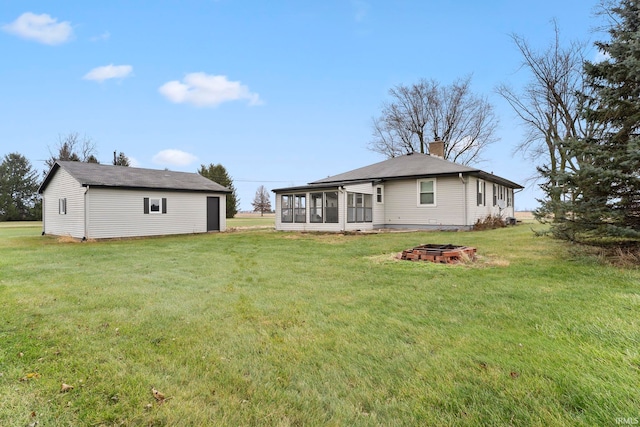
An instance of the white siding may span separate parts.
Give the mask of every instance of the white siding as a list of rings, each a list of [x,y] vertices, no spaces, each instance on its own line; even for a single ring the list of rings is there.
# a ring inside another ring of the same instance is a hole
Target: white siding
[[[469,228],[478,220],[499,212],[499,208],[493,205],[493,183],[486,180],[486,206],[477,206],[477,177],[464,176],[464,181],[457,176],[446,177],[426,178],[435,180],[435,204],[431,206],[420,205],[418,201],[418,179],[392,180],[377,184],[366,183],[347,186],[339,192],[339,224],[309,223],[309,192],[301,191],[284,193],[288,194],[305,194],[307,205],[307,221],[303,223],[281,223],[281,194],[276,194],[276,229],[287,231],[332,231],[367,230],[383,228]],[[347,202],[346,195],[347,191],[373,195],[373,223],[346,223]],[[513,216],[513,196],[511,196],[511,205],[500,212],[503,217]],[[376,203],[376,187],[383,188],[383,203]],[[319,192],[324,190],[313,190]]]
[[[85,212],[84,205],[84,194],[85,188],[65,171],[61,167],[55,174],[42,195],[43,201],[43,232],[47,234],[61,236],[70,236],[76,238],[81,238],[85,236],[84,223]],[[66,214],[59,214],[59,199],[66,198]]]
[[[90,188],[87,194],[88,220],[88,238],[106,238],[179,234],[199,233],[206,232],[207,222],[207,196],[215,196],[220,197],[220,231],[224,231],[226,227],[225,211],[226,199],[224,194],[194,193],[180,192]],[[155,213],[144,214],[144,197],[152,198],[167,199],[167,214]]]
[[[420,227],[465,226],[464,210],[464,185],[458,177],[437,177],[435,181],[435,204],[431,206],[418,206],[418,179],[387,181],[384,185],[384,215],[381,223],[377,223],[375,227],[391,227],[395,226],[408,227]]]
[[[500,215],[502,218],[513,217],[514,213],[513,189],[509,188],[505,188],[505,191],[509,192],[511,196],[510,206],[507,206],[503,209],[493,205],[493,182],[486,180],[486,201],[485,205],[477,205],[477,183],[479,179],[475,177],[469,178],[468,193],[470,210],[469,208],[471,225],[475,224],[478,220],[482,220],[490,216]],[[504,194],[505,205],[506,203],[506,194]]]

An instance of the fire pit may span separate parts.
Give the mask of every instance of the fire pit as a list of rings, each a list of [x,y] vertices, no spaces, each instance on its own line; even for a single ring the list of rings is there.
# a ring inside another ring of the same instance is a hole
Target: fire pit
[[[476,248],[464,246],[456,246],[449,244],[444,245],[440,244],[425,244],[409,249],[403,251],[399,258],[403,260],[418,261],[428,261],[438,263],[455,263],[465,259],[475,260]]]

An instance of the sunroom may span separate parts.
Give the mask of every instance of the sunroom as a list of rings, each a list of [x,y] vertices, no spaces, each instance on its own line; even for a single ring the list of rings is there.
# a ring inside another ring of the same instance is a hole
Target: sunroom
[[[276,194],[276,230],[321,231],[337,231],[371,229],[373,221],[373,195],[371,183],[365,185],[319,188],[311,186],[286,188],[274,190]]]

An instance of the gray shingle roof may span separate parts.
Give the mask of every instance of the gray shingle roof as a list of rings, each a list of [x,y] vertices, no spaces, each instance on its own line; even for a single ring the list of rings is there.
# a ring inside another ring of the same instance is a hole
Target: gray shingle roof
[[[230,193],[229,189],[196,173],[179,172],[162,170],[148,169],[69,161],[57,161],[51,169],[40,187],[38,192],[42,193],[59,167],[66,171],[83,186],[122,188],[157,189],[179,191]]]
[[[388,159],[381,162],[315,181],[311,182],[310,184],[337,182],[370,180],[373,179],[394,179],[407,177],[430,176],[449,174],[468,173],[479,172],[480,170],[448,161],[441,158],[419,153],[414,153],[409,155],[405,155]]]
[[[338,186],[352,183],[390,180],[440,176],[445,175],[456,175],[460,173],[474,175],[513,188],[524,188],[516,183],[476,168],[458,164],[441,158],[419,153],[413,153],[392,158],[367,166],[311,182],[306,186],[277,189],[272,191],[293,190],[325,186]]]

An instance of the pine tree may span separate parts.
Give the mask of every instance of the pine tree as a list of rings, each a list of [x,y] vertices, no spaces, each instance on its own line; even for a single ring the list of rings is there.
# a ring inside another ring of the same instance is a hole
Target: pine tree
[[[585,74],[588,86],[594,91],[583,114],[586,120],[599,125],[604,130],[596,137],[574,142],[573,153],[580,161],[580,170],[567,178],[567,186],[573,199],[570,211],[573,216],[563,228],[572,236],[583,233],[599,236],[619,236],[640,238],[640,5],[635,0],[621,0],[606,13],[613,18],[609,29],[610,41],[595,43],[607,59],[600,62],[585,64]]]
[[[225,168],[220,164],[216,165],[210,163],[208,166],[202,165],[198,171],[199,174],[213,181],[230,189],[231,193],[226,196],[226,218],[233,218],[238,211],[239,200],[237,196],[235,187],[234,187],[232,179]]]
[[[36,220],[41,218],[41,205],[37,193],[38,188],[37,173],[32,167],[30,163],[25,157],[18,153],[12,153],[5,156],[0,166],[0,221],[15,221]]]
[[[119,153],[116,157],[116,153],[114,150],[114,158],[112,164],[118,166],[122,166],[129,167],[130,165],[130,160],[123,152],[119,152]]]

